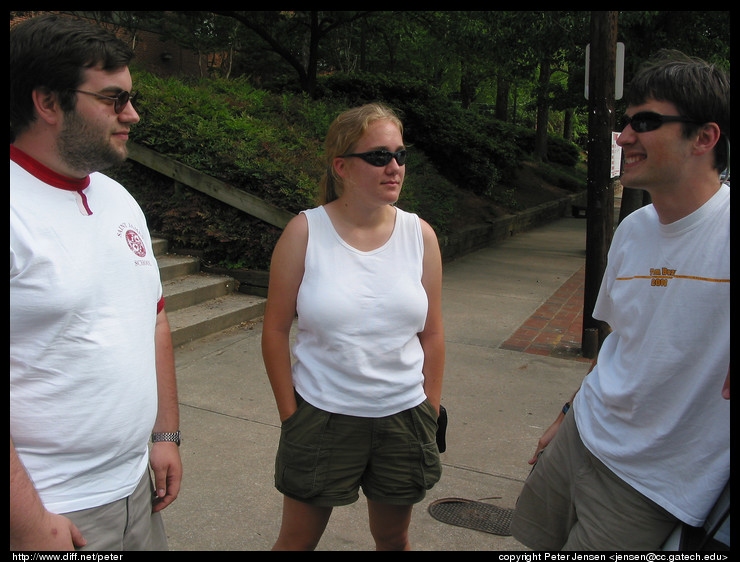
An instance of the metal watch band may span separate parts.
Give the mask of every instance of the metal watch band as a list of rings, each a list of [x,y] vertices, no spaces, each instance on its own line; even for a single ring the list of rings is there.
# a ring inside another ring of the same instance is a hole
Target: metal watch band
[[[165,441],[170,442],[175,442],[179,447],[181,442],[180,435],[180,430],[175,432],[171,432],[153,433],[151,437],[153,443]]]

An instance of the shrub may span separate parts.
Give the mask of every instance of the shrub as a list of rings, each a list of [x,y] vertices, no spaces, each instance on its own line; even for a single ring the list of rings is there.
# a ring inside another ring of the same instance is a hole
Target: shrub
[[[510,177],[523,155],[503,123],[463,110],[437,93],[427,84],[412,80],[389,79],[380,75],[348,75],[336,74],[322,79],[320,91],[325,98],[339,99],[350,105],[357,105],[371,101],[384,100],[402,113],[405,130],[405,140],[425,153],[438,171],[451,182],[480,195],[494,193],[498,181]]]
[[[410,152],[407,177],[398,205],[425,218],[441,234],[448,234],[452,219],[459,213],[461,192],[468,191],[497,203],[516,207],[510,179],[527,151],[532,133],[472,112],[465,111],[441,97],[424,83],[388,79],[382,76],[338,75],[324,78],[319,85],[320,100],[312,100],[300,93],[270,92],[253,87],[246,79],[215,78],[191,80],[157,77],[142,71],[134,71],[134,84],[140,94],[135,105],[142,118],[131,132],[132,140],[294,213],[315,206],[321,172],[322,141],[331,122],[342,109],[370,101],[384,101],[400,111]],[[228,266],[235,264],[252,269],[268,269],[271,252],[281,230],[190,189],[175,187],[173,181],[129,161],[111,171],[141,202],[152,230],[168,238],[175,247],[198,250],[209,263]],[[563,162],[574,159],[570,144],[554,141],[552,154]]]

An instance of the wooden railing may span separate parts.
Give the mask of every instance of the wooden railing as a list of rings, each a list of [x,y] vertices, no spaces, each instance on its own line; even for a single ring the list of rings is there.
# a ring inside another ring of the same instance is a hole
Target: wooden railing
[[[248,214],[283,229],[294,215],[257,197],[168,157],[162,155],[150,149],[132,142],[128,142],[129,158],[160,173],[194,189],[232,206]]]

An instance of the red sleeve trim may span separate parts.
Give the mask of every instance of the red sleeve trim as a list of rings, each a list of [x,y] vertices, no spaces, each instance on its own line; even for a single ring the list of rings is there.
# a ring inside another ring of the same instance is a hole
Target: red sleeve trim
[[[157,304],[157,314],[159,314],[164,308],[165,301],[164,297],[161,297]]]

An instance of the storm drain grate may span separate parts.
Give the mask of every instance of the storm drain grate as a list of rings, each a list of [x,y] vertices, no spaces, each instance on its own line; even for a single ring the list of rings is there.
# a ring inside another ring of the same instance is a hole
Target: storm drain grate
[[[460,498],[444,498],[432,502],[429,506],[428,511],[433,518],[445,523],[486,532],[503,536],[511,536],[510,527],[513,509],[508,509],[477,501]]]

